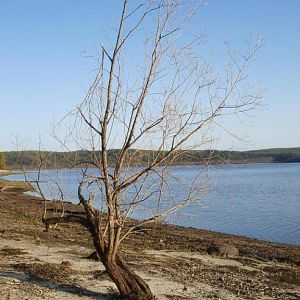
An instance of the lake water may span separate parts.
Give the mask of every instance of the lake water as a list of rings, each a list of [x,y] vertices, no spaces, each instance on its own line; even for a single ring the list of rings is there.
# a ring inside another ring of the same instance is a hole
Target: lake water
[[[174,224],[240,235],[277,242],[295,244],[300,245],[300,163],[280,164],[254,164],[217,166],[210,168],[208,175],[210,185],[201,197],[200,205],[194,205],[184,208],[181,212],[169,217],[166,221]],[[65,193],[64,198],[76,202],[77,183],[80,178],[79,170],[64,170],[59,171],[49,170],[43,173],[43,179],[55,176],[62,184]],[[180,183],[171,181],[169,185],[173,194],[179,197],[185,193],[185,187],[200,171],[204,171],[203,166],[181,166],[172,168],[172,174],[182,179]],[[49,198],[58,196],[45,188],[45,194]],[[22,179],[22,175],[6,176],[12,179]],[[139,213],[134,217],[142,217]]]

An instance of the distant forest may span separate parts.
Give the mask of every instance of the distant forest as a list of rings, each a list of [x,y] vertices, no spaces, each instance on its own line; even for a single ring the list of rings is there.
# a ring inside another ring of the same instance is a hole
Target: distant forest
[[[273,148],[269,149],[246,151],[230,151],[208,150],[199,150],[179,151],[171,158],[172,164],[176,165],[199,164],[220,164],[231,163],[278,162],[286,163],[291,162],[300,162],[300,148]],[[101,152],[78,151],[66,152],[32,151],[12,151],[10,152],[3,152],[5,156],[6,167],[11,168],[18,168],[22,167],[31,168],[38,168],[42,157],[43,167],[53,168],[74,167],[89,163],[98,158],[100,162]],[[144,165],[154,157],[163,155],[165,153],[149,150],[131,150],[128,154],[127,161],[131,165]],[[109,164],[113,166],[120,150],[109,150]]]

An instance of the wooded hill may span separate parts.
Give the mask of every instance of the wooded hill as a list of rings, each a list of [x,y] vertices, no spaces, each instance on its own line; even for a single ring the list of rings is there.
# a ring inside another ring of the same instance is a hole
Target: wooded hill
[[[300,162],[300,148],[274,148],[248,151],[230,151],[208,150],[193,150],[177,152],[169,161],[171,160],[173,164],[183,165],[188,164],[203,164],[210,163],[214,164],[227,163],[275,162]],[[81,166],[79,164],[88,164],[96,158],[100,161],[101,153],[99,152],[78,151],[66,152],[32,151],[12,151],[10,152],[4,152],[6,163],[6,167],[11,168],[18,168],[22,167],[31,168],[35,168],[39,166],[41,157],[43,162],[43,167],[54,168]],[[149,150],[129,150],[127,157],[127,163],[130,159],[130,165],[144,165],[155,157],[164,155],[164,152],[160,152]],[[109,161],[110,165],[114,166],[119,150],[109,150]]]

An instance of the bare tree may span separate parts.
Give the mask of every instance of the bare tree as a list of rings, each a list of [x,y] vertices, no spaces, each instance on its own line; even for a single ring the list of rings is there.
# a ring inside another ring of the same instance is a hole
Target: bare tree
[[[123,240],[139,226],[159,220],[192,203],[200,200],[204,187],[201,175],[195,177],[193,181],[181,188],[185,190],[184,196],[175,195],[171,185],[179,179],[172,177],[172,164],[178,161],[181,156],[189,154],[188,150],[209,147],[212,138],[210,129],[215,126],[222,126],[222,120],[228,116],[246,113],[257,105],[260,95],[253,91],[248,93],[246,70],[251,60],[262,44],[261,40],[250,45],[245,54],[233,53],[228,45],[228,65],[223,75],[217,76],[214,71],[212,59],[201,53],[201,37],[188,35],[187,27],[194,13],[194,6],[189,1],[173,0],[150,0],[133,8],[124,0],[115,35],[110,46],[101,45],[97,73],[82,103],[57,125],[66,133],[64,139],[58,138],[65,148],[71,147],[82,150],[89,154],[90,159],[84,164],[81,181],[78,186],[78,196],[80,204],[85,211],[85,215],[66,215],[44,218],[45,225],[72,222],[79,223],[86,227],[90,233],[96,250],[110,277],[115,283],[121,295],[134,300],[154,299],[147,283],[126,264],[119,254],[119,247]],[[133,226],[127,226],[130,217],[135,216],[140,213],[138,222]]]

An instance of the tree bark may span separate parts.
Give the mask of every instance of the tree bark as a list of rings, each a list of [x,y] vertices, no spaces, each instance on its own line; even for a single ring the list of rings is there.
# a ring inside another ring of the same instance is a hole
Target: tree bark
[[[110,260],[106,260],[102,261],[106,268],[107,273],[116,285],[120,293],[125,299],[132,300],[150,300],[155,299],[147,283],[128,266],[118,254],[114,261]]]
[[[56,217],[48,218],[43,221],[48,229],[50,225],[60,223],[79,223],[84,226],[90,231],[93,241],[95,247],[99,257],[100,257],[101,261],[105,267],[108,274],[112,280],[116,285],[120,293],[125,299],[130,300],[151,300],[155,299],[147,283],[128,266],[118,253],[113,258],[108,254],[108,250],[106,245],[102,245],[96,230],[95,229],[96,226],[90,222],[87,218],[81,216],[71,215],[61,217]],[[98,223],[98,227],[100,226]]]

